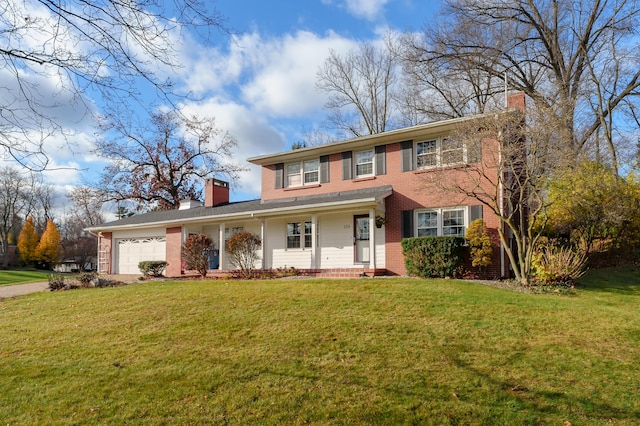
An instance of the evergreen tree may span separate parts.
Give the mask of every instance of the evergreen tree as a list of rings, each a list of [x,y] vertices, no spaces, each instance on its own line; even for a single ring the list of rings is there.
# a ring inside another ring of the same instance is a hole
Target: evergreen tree
[[[36,260],[36,253],[39,241],[39,237],[35,229],[33,218],[29,215],[19,235],[17,244],[21,260],[28,263]]]
[[[60,252],[61,240],[60,234],[54,222],[50,218],[47,222],[46,228],[36,248],[36,257],[38,262],[48,267],[53,262],[57,260]]]

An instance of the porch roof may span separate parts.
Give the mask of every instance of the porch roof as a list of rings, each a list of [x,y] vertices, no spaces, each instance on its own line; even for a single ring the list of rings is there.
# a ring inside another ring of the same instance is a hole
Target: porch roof
[[[374,206],[393,193],[392,186],[387,185],[378,187],[313,195],[270,200],[254,200],[230,203],[214,207],[205,207],[201,206],[183,210],[154,211],[117,220],[85,229],[91,232],[108,231],[178,225],[193,223],[221,223],[225,221],[273,217],[311,212],[317,213],[327,211],[370,206]]]

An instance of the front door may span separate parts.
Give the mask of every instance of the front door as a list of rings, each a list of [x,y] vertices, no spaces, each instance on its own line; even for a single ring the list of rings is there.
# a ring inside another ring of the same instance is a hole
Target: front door
[[[355,263],[370,263],[370,221],[368,215],[364,215],[362,216],[354,216],[354,231],[355,253]]]

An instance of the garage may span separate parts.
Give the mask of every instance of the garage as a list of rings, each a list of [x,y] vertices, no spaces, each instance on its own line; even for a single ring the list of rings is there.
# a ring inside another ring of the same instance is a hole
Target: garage
[[[115,268],[114,273],[123,274],[141,274],[138,265],[140,261],[157,260],[166,260],[166,239],[163,235],[157,237],[131,238],[121,239],[117,240],[117,245]]]

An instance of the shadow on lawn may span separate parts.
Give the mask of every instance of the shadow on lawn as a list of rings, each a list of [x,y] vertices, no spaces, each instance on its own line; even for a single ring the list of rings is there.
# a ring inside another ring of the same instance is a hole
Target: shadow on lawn
[[[531,383],[521,382],[516,379],[509,381],[496,378],[489,372],[476,368],[455,353],[451,359],[456,366],[465,370],[472,376],[477,377],[480,382],[487,384],[499,394],[496,398],[497,401],[502,401],[505,409],[516,411],[526,410],[532,418],[542,418],[546,415],[554,415],[560,417],[566,416],[566,421],[577,421],[581,417],[603,424],[617,421],[635,423],[640,417],[640,410],[629,410],[614,406],[599,399],[598,395],[594,394],[592,398],[578,397],[571,387],[560,390],[541,387],[535,388],[543,382],[539,380],[530,380]],[[463,392],[459,397],[463,401],[465,397]]]
[[[603,291],[628,295],[640,295],[640,266],[626,266],[622,267],[608,268],[590,270],[586,275],[579,280],[579,286],[583,289],[589,291]]]

